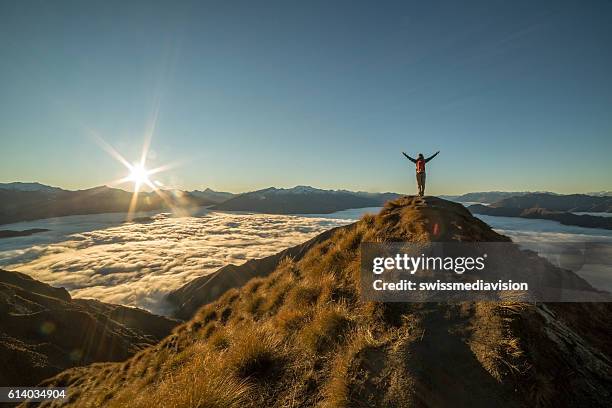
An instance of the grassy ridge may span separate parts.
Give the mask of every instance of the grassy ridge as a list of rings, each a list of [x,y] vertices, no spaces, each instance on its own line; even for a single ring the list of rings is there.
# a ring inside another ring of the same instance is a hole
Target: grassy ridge
[[[336,231],[332,237],[316,245],[298,262],[285,258],[269,276],[255,278],[239,289],[231,289],[214,302],[202,307],[190,321],[178,327],[170,337],[123,363],[102,364],[66,371],[46,383],[71,387],[73,406],[138,407],[291,407],[314,406],[328,407],[481,406],[544,406],[574,404],[606,405],[606,375],[609,375],[609,337],[601,339],[597,349],[585,339],[595,331],[591,325],[571,326],[571,319],[549,319],[534,305],[511,303],[416,304],[360,302],[359,297],[359,246],[361,242],[408,240],[417,242],[458,240],[508,241],[472,216],[460,205],[433,198],[421,199],[405,198],[389,203],[378,216],[366,216],[352,226]],[[598,363],[601,371],[570,376],[586,358]],[[562,348],[570,339],[580,339],[584,344],[572,354]],[[573,316],[571,310],[548,309],[548,313]],[[590,312],[609,317],[610,307]]]

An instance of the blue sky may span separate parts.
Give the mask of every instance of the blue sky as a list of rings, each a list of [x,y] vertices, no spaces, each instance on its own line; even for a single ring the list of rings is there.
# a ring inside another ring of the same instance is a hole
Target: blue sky
[[[163,2],[1,1],[0,10],[0,181],[35,181],[70,188],[85,188],[106,183],[125,175],[125,169],[96,143],[92,133],[104,139],[131,161],[137,160],[147,130],[155,122],[148,167],[173,162],[178,166],[155,176],[166,185],[188,189],[208,187],[236,192],[274,186],[285,187],[304,184],[325,188],[409,192],[414,191],[414,167],[399,152],[430,154],[440,149],[442,154],[428,165],[428,193],[436,194],[491,190],[543,190],[566,192],[612,190],[612,78],[612,3],[607,1],[360,2],[354,1],[296,2]]]

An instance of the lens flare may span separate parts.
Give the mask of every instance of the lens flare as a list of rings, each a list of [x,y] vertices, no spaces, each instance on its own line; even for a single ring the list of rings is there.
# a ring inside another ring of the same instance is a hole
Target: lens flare
[[[121,155],[118,151],[102,138],[96,134],[93,135],[96,141],[101,147],[120,163],[124,165],[128,171],[128,175],[120,179],[110,183],[111,185],[127,183],[134,183],[134,189],[131,201],[127,210],[127,220],[130,221],[137,207],[139,193],[143,185],[148,187],[161,198],[168,207],[174,211],[174,204],[168,197],[167,193],[159,188],[164,185],[156,180],[151,180],[151,176],[167,170],[175,166],[171,164],[167,164],[151,169],[146,169],[146,161],[150,144],[150,134],[145,138],[145,142],[143,146],[140,160],[132,164]]]
[[[130,174],[126,177],[137,185],[147,184],[147,185],[151,184],[149,177],[150,172],[143,166],[139,164],[135,164],[130,167]]]

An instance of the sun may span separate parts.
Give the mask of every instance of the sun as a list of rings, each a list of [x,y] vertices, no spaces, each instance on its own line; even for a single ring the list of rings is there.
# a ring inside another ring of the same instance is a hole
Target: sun
[[[151,134],[147,134],[140,159],[131,163],[112,146],[107,142],[96,134],[92,134],[96,142],[108,153],[120,163],[123,164],[128,171],[127,175],[120,179],[110,182],[110,186],[126,183],[133,183],[134,187],[132,196],[127,211],[127,220],[130,221],[135,211],[138,207],[138,197],[143,186],[147,187],[154,193],[159,196],[168,208],[174,208],[174,203],[162,188],[165,185],[152,177],[157,174],[173,168],[176,164],[166,164],[151,169],[146,167],[146,162],[149,150]]]
[[[139,164],[135,164],[129,167],[130,172],[127,178],[130,181],[134,182],[137,189],[143,184],[151,185],[151,182],[148,177],[150,173],[143,165]]]

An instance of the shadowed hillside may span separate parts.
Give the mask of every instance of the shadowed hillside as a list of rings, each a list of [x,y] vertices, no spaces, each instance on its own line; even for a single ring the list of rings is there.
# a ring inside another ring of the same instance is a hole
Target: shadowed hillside
[[[542,219],[556,221],[564,225],[570,225],[588,228],[593,228],[612,229],[612,217],[597,216],[584,214],[585,215],[578,215],[570,212],[558,211],[552,211],[542,208],[532,208],[524,209],[516,207],[499,207],[485,206],[480,204],[476,204],[468,207],[472,213],[485,215],[509,217],[516,217],[532,219]]]
[[[201,297],[207,304],[163,341],[122,363],[104,363],[67,370],[42,384],[70,387],[72,406],[139,407],[165,406],[176,407],[337,407],[556,406],[608,406],[612,385],[610,304],[562,304],[539,305],[520,303],[380,303],[359,301],[360,246],[361,242],[510,241],[470,214],[462,205],[431,197],[404,197],[388,203],[378,215],[363,217],[358,223],[339,229],[311,243],[305,251],[288,258],[271,260],[258,275],[239,288],[231,288],[216,299]],[[205,284],[192,293],[206,290]]]
[[[0,225],[24,221],[72,215],[94,214],[118,212],[127,212],[130,207],[133,197],[132,193],[119,189],[102,186],[84,190],[72,191],[57,189],[21,190],[0,188]],[[159,194],[152,192],[141,192],[134,211],[149,211],[163,209],[194,209],[199,206],[210,205],[218,202],[205,197],[195,196],[182,191],[159,190]]]
[[[577,212],[612,212],[612,197],[604,196],[591,196],[583,194],[576,194],[562,195],[547,193],[530,193],[524,195],[507,197],[491,204],[491,207],[524,209],[539,208],[543,208],[552,211]]]
[[[25,274],[0,270],[0,362],[0,383],[4,386],[33,386],[43,379],[56,374],[67,368],[99,361],[121,361],[148,346],[156,343],[169,334],[177,321],[149,313],[144,310],[84,299],[72,299],[64,288],[55,288],[31,278]]]
[[[270,188],[241,194],[212,207],[214,210],[229,211],[244,211],[274,214],[324,214],[354,208],[378,207],[388,200],[396,198],[400,195],[393,193],[377,193],[355,192],[343,190],[326,190],[305,186],[298,186],[288,189]]]

